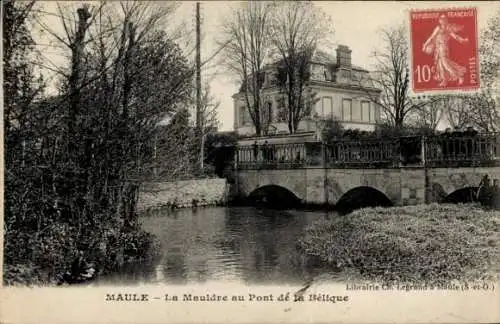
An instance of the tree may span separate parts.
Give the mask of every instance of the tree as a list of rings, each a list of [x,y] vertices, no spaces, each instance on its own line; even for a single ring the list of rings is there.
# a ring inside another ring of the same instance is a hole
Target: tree
[[[155,173],[153,174],[156,179],[160,179],[173,180],[188,177],[196,171],[198,146],[199,142],[195,135],[195,130],[190,122],[190,115],[188,109],[182,107],[173,115],[168,124],[158,128],[155,135],[154,160],[153,165]]]
[[[183,125],[184,115],[175,113],[189,101],[192,89],[193,70],[177,44],[164,32],[164,25],[159,23],[167,17],[162,14],[171,13],[169,4],[155,8],[156,4],[143,2],[103,3],[94,8],[84,7],[76,9],[77,17],[59,7],[64,36],[53,32],[42,20],[38,22],[51,38],[55,39],[68,57],[65,67],[53,70],[60,76],[61,92],[56,96],[47,97],[34,101],[25,98],[35,98],[32,91],[37,84],[32,77],[31,69],[39,62],[27,61],[33,44],[25,19],[27,7],[25,2],[18,4],[7,3],[8,9],[3,12],[8,29],[4,29],[4,45],[8,44],[6,65],[9,78],[8,89],[14,95],[9,98],[11,110],[5,116],[10,130],[7,136],[9,158],[6,164],[6,183],[9,189],[6,198],[6,249],[17,253],[9,253],[6,262],[10,265],[20,262],[34,262],[37,266],[54,270],[63,268],[76,247],[84,249],[89,253],[99,254],[95,242],[108,242],[108,251],[125,249],[124,236],[140,241],[136,206],[140,185],[147,179],[148,173],[155,161],[153,140],[160,130],[159,121],[176,115],[174,124],[169,131],[176,136],[166,137],[166,145],[173,154],[165,157],[164,163],[173,166],[185,165],[178,160],[184,152],[178,148],[179,141],[192,137]],[[105,255],[102,268],[109,270],[118,254],[113,252],[115,256]],[[112,232],[116,240],[106,241],[103,232]],[[15,75],[23,77],[22,82],[16,81]],[[168,176],[176,176],[174,169]]]
[[[40,99],[45,85],[42,78],[36,78],[32,62],[35,60],[36,46],[31,33],[31,25],[35,16],[35,1],[24,2],[18,1],[7,1],[2,3],[3,35],[3,70],[4,102],[5,174],[5,204],[4,231],[6,247],[15,243],[21,234],[21,229],[26,228],[36,233],[43,226],[43,221],[40,215],[40,198],[46,198],[39,186],[34,185],[40,180],[40,170],[31,166],[38,161],[40,150],[37,150],[38,139],[37,132],[47,132],[46,124],[37,124],[39,117],[39,111],[33,107],[33,103]],[[4,261],[9,264],[19,256],[26,254],[15,249],[9,250],[5,248]]]
[[[381,108],[383,115],[387,122],[397,127],[402,127],[411,114],[438,100],[435,98],[428,100],[416,100],[408,95],[409,88],[410,72],[408,69],[408,49],[406,37],[407,33],[405,27],[401,26],[396,27],[381,29],[381,34],[383,46],[379,49],[374,51],[373,56],[375,63],[375,70],[369,75],[367,80],[362,80],[363,83],[370,82],[376,88],[381,90],[380,96],[372,94],[367,91],[365,95],[367,99],[374,103]]]
[[[463,128],[470,126],[481,131],[492,131],[497,130],[500,124],[500,113],[498,109],[498,102],[495,97],[496,94],[494,89],[498,87],[500,63],[500,29],[499,25],[500,19],[500,11],[497,11],[489,21],[487,27],[480,36],[480,72],[482,90],[478,93],[468,95],[454,96],[448,96],[445,101],[445,110],[449,121],[452,126],[458,128]]]
[[[209,82],[207,81],[201,90],[201,98],[200,115],[201,121],[199,125],[200,129],[196,138],[200,139],[201,135],[201,143],[203,143],[207,134],[214,132],[216,132],[220,124],[218,117],[218,110],[221,102],[213,96]],[[193,91],[190,101],[186,103],[186,107],[184,107],[189,113],[190,117],[196,115],[196,91]],[[206,153],[204,152],[205,146],[198,143],[197,148],[193,149],[198,152],[198,164],[201,157],[206,157]],[[203,170],[203,162],[201,165]],[[197,90],[194,87],[193,90]]]
[[[482,91],[466,98],[472,108],[471,114],[472,126],[484,131],[491,131],[498,130],[500,123],[500,114],[495,96],[499,94],[494,89],[498,87],[499,83],[500,59],[500,54],[498,54],[500,50],[500,10],[497,10],[493,17],[489,20],[488,25],[482,34],[479,51],[480,55],[480,65],[481,73]]]
[[[444,96],[439,98],[438,101],[436,97],[431,101],[424,105],[419,106],[409,117],[414,119],[414,126],[421,128],[430,129],[435,130],[442,119],[443,119],[445,110],[445,103],[446,97]]]
[[[331,118],[333,119],[328,119],[323,121],[322,124],[323,123],[321,130],[321,138],[322,142],[330,144],[331,143],[335,140],[340,138],[343,134],[344,132],[344,128],[340,120]]]
[[[11,0],[4,3],[2,12],[3,26],[3,64],[4,82],[3,84],[5,93],[4,100],[4,130],[7,134],[14,129],[11,128],[22,129],[27,120],[29,112],[28,107],[34,100],[39,98],[43,91],[45,85],[41,77],[36,77],[32,63],[34,59],[33,57],[36,51],[35,44],[30,31],[30,25],[34,17],[35,1],[24,2]]]
[[[220,126],[220,122],[218,118],[218,110],[220,106],[220,100],[218,100],[213,96],[210,85],[207,83],[202,91],[202,115],[203,119],[202,120],[202,124],[203,134],[205,135],[216,130]]]
[[[314,94],[309,87],[311,59],[319,44],[326,36],[332,33],[330,21],[312,2],[295,1],[291,2],[277,2],[273,4],[273,8],[269,31],[270,41],[274,49],[273,57],[276,63],[276,72],[278,84],[284,98],[284,107],[287,112],[281,115],[288,122],[289,133],[295,133],[301,120],[311,114],[311,110],[316,100]]]
[[[480,50],[481,77],[481,81],[486,88],[491,88],[494,84],[498,82],[500,67],[500,10],[497,10],[495,14],[489,19],[487,27],[481,35]]]
[[[263,105],[261,92],[263,84],[262,74],[266,58],[270,49],[268,26],[270,11],[270,5],[266,2],[249,1],[242,5],[242,7],[235,9],[223,27],[224,42],[226,45],[224,49],[224,58],[226,67],[236,75],[241,85],[240,90],[244,95],[247,110],[252,120],[257,135],[261,135],[263,122],[262,105]]]

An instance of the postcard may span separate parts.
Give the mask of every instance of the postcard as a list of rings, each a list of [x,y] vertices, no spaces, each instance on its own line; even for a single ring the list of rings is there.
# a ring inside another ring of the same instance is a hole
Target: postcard
[[[3,52],[2,195],[2,288],[0,292],[0,323],[385,323],[500,322],[499,300],[500,268],[500,6],[497,2],[257,1],[129,1],[5,1],[2,5]]]

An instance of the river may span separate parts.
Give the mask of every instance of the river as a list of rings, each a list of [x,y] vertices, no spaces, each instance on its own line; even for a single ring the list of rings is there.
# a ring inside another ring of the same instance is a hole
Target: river
[[[260,284],[291,284],[300,283],[309,278],[318,274],[318,269],[305,262],[296,249],[298,238],[303,234],[304,228],[315,221],[336,216],[335,212],[315,212],[292,210],[287,211],[263,209],[248,207],[214,207],[195,210],[183,209],[174,212],[168,211],[158,211],[141,217],[142,226],[147,231],[155,235],[161,241],[161,256],[153,262],[138,264],[98,281],[107,284],[131,285],[144,284],[188,284],[218,281],[243,283],[247,285]]]

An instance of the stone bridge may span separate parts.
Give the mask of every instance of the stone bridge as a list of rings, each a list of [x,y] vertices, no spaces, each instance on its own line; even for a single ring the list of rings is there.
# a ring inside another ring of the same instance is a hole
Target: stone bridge
[[[421,168],[417,167],[409,168],[371,169],[347,169],[321,168],[279,169],[238,170],[236,178],[236,185],[239,197],[248,197],[260,189],[268,187],[281,188],[290,192],[304,203],[311,204],[326,204],[337,205],[346,194],[355,190],[362,189],[364,194],[381,193],[395,205],[409,205],[444,201],[446,197],[460,190],[472,188],[477,188],[481,180],[486,174],[492,179],[500,179],[500,167],[430,168]]]
[[[451,137],[446,134],[437,136],[419,136],[405,137],[383,140],[341,140],[328,144],[317,142],[294,143],[292,144],[239,146],[235,154],[235,188],[239,197],[247,197],[257,193],[261,196],[281,191],[282,197],[295,198],[307,204],[324,204],[337,205],[345,197],[350,197],[355,194],[363,200],[364,195],[369,198],[378,197],[393,205],[408,205],[424,203],[442,202],[464,193],[471,192],[480,185],[482,179],[486,174],[491,180],[500,179],[500,133],[489,133],[472,136]]]

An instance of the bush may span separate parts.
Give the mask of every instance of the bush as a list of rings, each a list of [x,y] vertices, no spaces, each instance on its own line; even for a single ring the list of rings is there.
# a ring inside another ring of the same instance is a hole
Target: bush
[[[78,232],[77,228],[64,224],[53,224],[37,235],[32,235],[19,231],[6,233],[5,248],[5,257],[3,283],[7,285],[48,285],[56,283],[56,275],[69,270],[78,250],[83,249],[86,261],[94,264],[101,275],[117,270],[126,263],[141,261],[153,258],[158,250],[158,241],[153,235],[135,226],[126,230],[117,230],[110,224],[84,233],[79,237],[74,234]]]
[[[453,280],[465,280],[494,279],[498,277],[499,265],[500,213],[486,211],[474,205],[441,205],[433,204],[429,205],[389,208],[366,208],[329,221],[321,221],[310,226],[298,245],[304,254],[312,257],[319,258],[333,268],[357,273],[358,279],[386,282],[405,282],[448,283]]]

